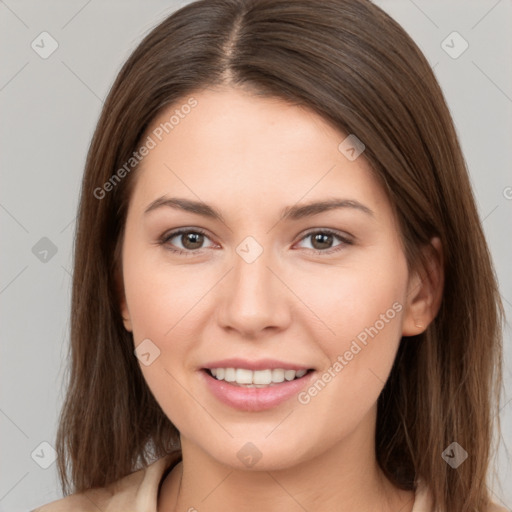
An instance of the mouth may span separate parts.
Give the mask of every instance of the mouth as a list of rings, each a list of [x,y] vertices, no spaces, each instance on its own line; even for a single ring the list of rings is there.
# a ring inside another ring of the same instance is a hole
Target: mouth
[[[299,369],[269,368],[258,370],[250,370],[246,368],[221,367],[202,368],[199,372],[206,387],[215,398],[223,404],[240,411],[251,412],[257,412],[275,408],[297,396],[299,392],[311,383],[317,372],[313,369]]]
[[[203,371],[207,373],[210,377],[218,381],[222,381],[236,387],[253,388],[264,388],[278,386],[284,383],[299,380],[315,370],[313,369],[302,369],[298,370],[279,368],[256,370],[252,370],[244,368],[238,368],[228,367],[226,368],[221,367],[217,368],[203,368]]]

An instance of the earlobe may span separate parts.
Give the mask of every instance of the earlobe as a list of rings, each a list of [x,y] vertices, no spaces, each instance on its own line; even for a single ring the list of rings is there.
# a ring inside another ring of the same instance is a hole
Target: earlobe
[[[128,332],[132,332],[132,327],[131,318],[128,309],[126,305],[126,301],[127,300],[123,299],[121,305],[121,314],[123,319],[123,323],[125,328]]]
[[[118,300],[120,308],[120,311],[125,329],[129,332],[132,332],[132,328],[131,317],[127,306],[125,292],[122,277],[118,271],[115,276],[115,283]]]
[[[441,241],[438,237],[433,237],[429,246],[424,247],[424,254],[426,262],[426,266],[415,272],[410,279],[408,289],[406,301],[406,308],[403,319],[402,330],[402,336],[412,336],[420,334],[425,331],[428,326],[435,318],[439,310],[442,300],[444,284],[444,272],[443,253]]]

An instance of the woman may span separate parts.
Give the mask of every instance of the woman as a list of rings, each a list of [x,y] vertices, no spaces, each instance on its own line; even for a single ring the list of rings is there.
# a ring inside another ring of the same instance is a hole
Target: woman
[[[65,498],[38,510],[208,511],[223,510],[495,511],[487,485],[493,427],[501,382],[501,304],[488,250],[481,228],[461,150],[441,91],[426,60],[404,30],[378,7],[365,0],[210,0],[191,3],[165,20],[146,37],[124,65],[106,101],[88,154],[78,215],[72,307],[71,378],[58,432],[59,467]]]

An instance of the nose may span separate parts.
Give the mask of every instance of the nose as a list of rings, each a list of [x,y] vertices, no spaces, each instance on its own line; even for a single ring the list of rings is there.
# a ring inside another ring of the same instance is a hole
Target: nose
[[[233,260],[233,268],[226,277],[222,286],[217,307],[217,319],[223,329],[234,330],[244,337],[255,338],[268,331],[278,332],[284,329],[289,325],[291,317],[291,295],[284,283],[286,281],[271,260],[270,251],[265,251],[254,261],[250,263],[235,253]]]

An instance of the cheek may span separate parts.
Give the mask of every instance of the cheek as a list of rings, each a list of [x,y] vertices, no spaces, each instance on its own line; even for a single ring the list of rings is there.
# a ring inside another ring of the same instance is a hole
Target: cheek
[[[143,337],[153,337],[160,340],[172,336],[194,317],[195,309],[202,297],[215,282],[212,270],[198,267],[192,268],[186,265],[167,264],[162,257],[156,258],[156,251],[148,252],[139,256],[134,254],[125,261],[124,274],[126,298],[132,322],[135,341]]]
[[[180,431],[193,423],[201,412],[190,397],[184,376],[190,368],[186,367],[189,351],[194,349],[198,339],[197,333],[204,318],[199,318],[201,309],[200,299],[215,281],[208,285],[214,276],[207,272],[198,272],[186,266],[170,266],[154,259],[149,252],[138,254],[134,252],[125,260],[124,268],[125,292],[133,328],[133,338],[135,347],[148,338],[157,346],[158,355],[148,366],[139,363],[144,378],[151,392],[162,409]]]
[[[360,333],[364,333],[377,323],[377,327],[385,337],[390,334],[392,338],[401,333],[401,311],[407,282],[407,267],[404,258],[398,253],[391,251],[387,257],[361,259],[357,264],[344,266],[319,268],[313,273],[303,273],[289,279],[294,279],[292,288],[308,308],[301,308],[304,312],[302,319],[311,318],[306,323],[312,330],[310,334],[318,339],[319,330],[328,347],[342,348]],[[384,315],[385,328],[380,319]],[[314,328],[318,336],[314,336]]]
[[[376,400],[391,370],[401,338],[405,293],[407,282],[407,266],[403,254],[390,250],[387,257],[372,258],[371,262],[361,260],[360,264],[338,269],[334,273],[332,268],[304,282],[299,289],[304,301],[315,315],[309,314],[301,326],[307,329],[309,337],[315,340],[326,356],[326,366],[320,373],[328,383],[322,388],[318,402],[324,402],[324,407],[350,407],[351,411],[366,410]]]
[[[360,275],[358,279],[342,281],[345,287],[337,293],[336,307],[330,309],[330,317],[326,319],[336,333],[331,342],[323,342],[324,351],[330,361],[329,368],[320,373],[320,380],[328,383],[316,385],[321,391],[307,390],[302,402],[316,401],[315,407],[319,410],[327,409],[343,416],[349,411],[353,418],[361,418],[375,403],[390,373],[401,338],[403,308],[403,293],[405,282],[399,283],[387,273],[381,272],[370,276]],[[400,276],[400,268],[398,264],[396,276]]]

